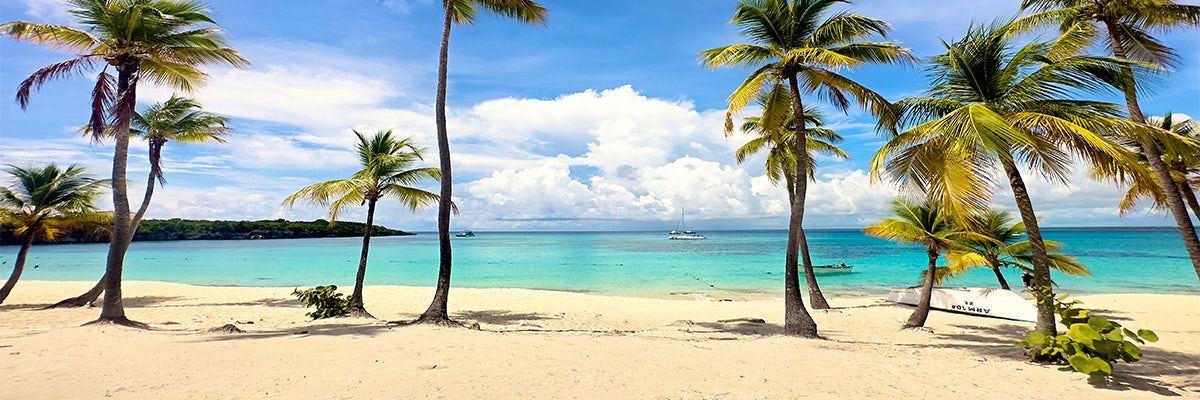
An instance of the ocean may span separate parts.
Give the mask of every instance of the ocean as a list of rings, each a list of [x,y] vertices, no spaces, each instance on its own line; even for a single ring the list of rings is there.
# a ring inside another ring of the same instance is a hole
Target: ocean
[[[779,297],[782,293],[786,231],[706,231],[707,240],[689,241],[668,240],[665,232],[477,232],[477,238],[452,238],[454,254],[452,287],[522,288],[655,297],[702,294],[714,298],[741,299]],[[353,284],[362,238],[340,238],[218,241],[134,242],[126,256],[124,278],[200,285],[300,287],[335,284],[347,292]],[[1155,228],[1046,229],[1045,238],[1065,243],[1064,251],[1092,269],[1090,278],[1053,273],[1060,293],[1145,293],[1200,294],[1200,284],[1176,230]],[[821,288],[828,293],[880,294],[892,288],[916,285],[927,261],[923,248],[871,238],[856,230],[815,230],[807,232],[814,264],[845,263],[854,267],[851,274],[818,275]],[[434,286],[438,270],[437,236],[432,232],[414,236],[373,237],[366,281],[368,285]],[[101,277],[108,244],[55,244],[33,246],[22,279],[91,281]],[[947,282],[946,286],[998,286],[991,270],[979,269]],[[0,277],[8,277],[18,247],[0,245]],[[1018,270],[1006,270],[1009,283],[1019,289],[1021,282]]]

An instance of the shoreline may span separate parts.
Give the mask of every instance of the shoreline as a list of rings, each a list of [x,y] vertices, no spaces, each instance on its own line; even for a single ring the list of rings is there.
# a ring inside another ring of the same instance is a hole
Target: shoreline
[[[316,398],[660,398],[664,399],[845,398],[895,398],[899,396],[1011,398],[1066,398],[1084,393],[1095,398],[1150,399],[1168,395],[1200,397],[1200,296],[1151,294],[1082,295],[1083,306],[1132,328],[1154,329],[1162,340],[1141,346],[1145,356],[1139,363],[1117,363],[1117,374],[1108,385],[1090,385],[1086,376],[1053,365],[1030,364],[1013,344],[1032,328],[1031,324],[932,311],[925,332],[898,329],[912,309],[883,302],[882,296],[830,297],[834,310],[811,312],[825,341],[780,336],[784,308],[781,300],[723,301],[684,299],[655,299],[520,289],[451,289],[450,315],[479,330],[387,324],[415,319],[430,301],[433,288],[367,285],[364,296],[368,310],[380,320],[348,318],[311,321],[287,288],[198,286],[133,280],[123,284],[127,316],[152,326],[148,331],[112,326],[80,326],[98,316],[99,308],[39,310],[43,306],[80,293],[95,282],[21,281],[0,311],[0,375],[0,392],[17,398],[40,399],[112,397],[126,399],[192,398],[253,399]],[[231,323],[246,333],[227,334],[208,331]]]

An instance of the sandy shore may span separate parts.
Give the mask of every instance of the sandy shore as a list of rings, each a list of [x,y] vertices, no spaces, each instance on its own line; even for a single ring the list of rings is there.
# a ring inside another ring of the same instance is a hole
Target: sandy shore
[[[1093,295],[1082,297],[1087,306],[1131,327],[1154,329],[1163,340],[1144,346],[1144,361],[1120,365],[1112,385],[1092,385],[1081,374],[1023,361],[1022,350],[1011,345],[1030,329],[1029,324],[935,312],[927,323],[932,332],[898,330],[911,309],[884,303],[881,297],[830,298],[837,310],[814,313],[825,341],[779,337],[783,303],[776,300],[729,302],[609,297],[572,293],[510,289],[452,289],[450,306],[454,317],[480,326],[481,330],[392,325],[362,318],[309,321],[288,288],[203,287],[153,282],[125,283],[127,315],[152,326],[150,331],[113,327],[80,327],[98,315],[98,309],[39,310],[42,306],[86,290],[92,283],[22,281],[0,310],[0,399],[187,399],[550,398],[617,399],[974,398],[1023,399],[1200,397],[1200,296],[1148,295]],[[411,320],[429,304],[431,288],[372,286],[366,290],[367,309],[383,320]],[[233,323],[247,333],[219,335],[206,330]]]

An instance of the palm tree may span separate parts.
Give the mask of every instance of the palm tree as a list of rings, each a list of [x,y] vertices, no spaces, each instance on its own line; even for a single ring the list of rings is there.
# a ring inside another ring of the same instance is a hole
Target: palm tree
[[[1044,178],[1064,183],[1068,179],[1072,156],[1077,156],[1093,165],[1130,163],[1134,156],[1102,135],[1137,129],[1137,125],[1121,119],[1118,105],[1062,98],[1074,90],[1102,89],[1120,73],[1122,62],[1106,57],[1075,56],[1053,61],[1044,56],[1051,46],[1037,41],[1012,50],[1010,33],[1002,23],[989,26],[972,26],[963,40],[945,45],[947,52],[932,59],[928,68],[934,83],[927,96],[900,100],[893,111],[880,119],[880,125],[894,133],[902,126],[913,126],[893,136],[870,161],[872,175],[878,178],[883,171],[907,188],[913,189],[940,203],[950,213],[964,217],[989,205],[997,163],[1008,181],[1031,245],[1035,293],[1040,298],[1037,330],[1051,335],[1055,332],[1050,273],[1046,247],[1018,162],[1027,165]]]
[[[851,96],[862,107],[878,114],[888,107],[888,102],[880,95],[842,75],[836,71],[866,64],[908,63],[912,58],[908,50],[893,42],[867,42],[862,39],[875,34],[882,36],[891,28],[886,22],[856,14],[844,12],[828,15],[832,6],[850,3],[844,0],[741,0],[731,21],[751,43],[732,45],[705,50],[700,55],[703,63],[710,68],[737,66],[756,68],[730,96],[725,127],[727,134],[733,130],[732,116],[738,113],[751,101],[778,83],[786,81],[791,93],[792,115],[803,115],[804,106],[802,94],[816,94],[844,112],[849,107]],[[803,225],[808,178],[806,169],[808,154],[802,146],[808,143],[808,129],[802,117],[794,126],[796,140],[795,187],[788,199],[792,199],[785,267],[785,334],[818,337],[816,324],[804,307],[800,292],[798,274],[798,249],[806,247]],[[811,263],[804,263],[806,277],[811,272]]]
[[[35,240],[54,241],[61,234],[75,229],[92,219],[90,216],[97,214],[93,203],[102,193],[107,180],[97,180],[85,174],[85,168],[73,165],[63,169],[53,163],[42,167],[22,167],[10,165],[3,171],[12,177],[13,181],[9,187],[0,187],[0,224],[11,227],[21,246],[10,276],[0,290],[0,305],[7,298],[21,275],[30,249]]]
[[[1183,199],[1195,215],[1200,216],[1200,206],[1196,199],[1194,186],[1200,183],[1200,136],[1196,136],[1199,131],[1200,125],[1190,119],[1177,120],[1169,113],[1165,117],[1153,116],[1148,118],[1146,123],[1177,136],[1170,140],[1154,140],[1155,145],[1177,188]],[[1120,204],[1120,212],[1123,214],[1136,208],[1140,201],[1146,199],[1152,200],[1152,206],[1157,209],[1169,209],[1161,187],[1154,178],[1144,179],[1149,170],[1147,158],[1142,154],[1137,165],[1127,165],[1112,169],[1093,169],[1092,174],[1100,178],[1112,179],[1120,183],[1127,183],[1129,187]],[[1126,140],[1124,144],[1129,148],[1140,149],[1140,145],[1136,141]],[[1143,179],[1126,179],[1130,176],[1142,177]]]
[[[1162,67],[1177,65],[1179,58],[1175,51],[1152,36],[1154,32],[1166,32],[1178,27],[1200,27],[1200,6],[1179,4],[1170,0],[1022,0],[1022,10],[1029,10],[1033,13],[1014,22],[1023,33],[1044,26],[1057,26],[1063,34],[1055,44],[1052,55],[1059,57],[1079,53],[1099,40],[1114,56]],[[1154,135],[1150,132],[1131,134],[1130,138],[1135,141],[1144,155],[1163,196],[1164,203],[1173,215],[1196,273],[1200,278],[1200,238],[1188,214],[1183,198],[1167,166],[1163,163]],[[1120,78],[1115,86],[1123,92],[1130,119],[1138,123],[1148,123],[1139,104],[1137,79],[1133,67],[1123,67]]]
[[[145,326],[126,318],[121,295],[121,278],[124,256],[133,237],[126,179],[130,127],[136,102],[136,86],[144,78],[156,84],[177,88],[186,92],[203,83],[205,75],[195,67],[202,65],[229,65],[240,67],[250,65],[238,52],[224,45],[224,36],[218,28],[201,26],[216,23],[207,15],[208,11],[200,2],[188,0],[68,0],[70,12],[84,29],[22,21],[0,23],[0,33],[12,38],[67,51],[78,55],[74,58],[39,69],[19,85],[17,99],[23,109],[28,106],[31,90],[50,80],[67,77],[84,68],[102,66],[92,93],[91,127],[94,134],[104,134],[106,125],[111,125],[115,144],[111,184],[114,205],[112,235],[106,265],[105,297],[101,313],[96,323],[113,323],[131,326]],[[107,71],[112,66],[117,72],[116,81]]]
[[[1014,222],[1011,213],[988,209],[972,217],[974,223],[966,225],[962,229],[973,230],[989,240],[962,240],[950,250],[947,256],[948,264],[944,267],[938,267],[934,277],[934,285],[941,284],[945,279],[960,275],[973,268],[984,267],[992,270],[1002,289],[1012,290],[999,268],[1008,267],[1020,269],[1026,274],[1032,272],[1031,263],[1032,257],[1030,241],[1026,240],[1018,240],[1027,233],[1023,222]],[[1090,270],[1075,259],[1057,252],[1064,244],[1044,239],[1050,268],[1070,275],[1081,276],[1090,275]]]
[[[500,16],[514,19],[527,24],[545,24],[548,12],[544,7],[532,0],[442,0],[444,9],[443,28],[439,56],[438,80],[435,106],[441,187],[439,196],[438,221],[440,260],[438,280],[434,296],[427,310],[414,322],[444,325],[453,325],[448,315],[448,299],[451,275],[452,257],[449,226],[452,209],[452,173],[446,115],[446,100],[448,65],[448,52],[451,29],[454,23],[472,25],[480,8]]]
[[[130,132],[148,140],[150,170],[142,203],[131,219],[131,232],[136,232],[150,204],[154,192],[156,179],[160,185],[165,185],[165,177],[161,164],[162,148],[170,141],[185,143],[203,143],[209,141],[224,142],[222,136],[229,132],[227,118],[202,111],[199,103],[193,99],[173,95],[166,101],[149,107],[141,113],[133,115]],[[69,307],[81,307],[94,302],[104,290],[106,280],[103,276],[94,287],[82,295],[60,301],[48,308]],[[90,125],[83,130],[90,133]]]
[[[892,201],[890,208],[895,217],[882,219],[877,223],[862,229],[868,235],[902,243],[915,243],[925,247],[928,258],[928,265],[922,276],[922,287],[921,296],[916,309],[905,322],[904,329],[920,328],[924,326],[929,313],[937,261],[941,253],[946,251],[963,239],[987,241],[986,237],[963,229],[940,204],[928,201],[915,202],[899,198]]]
[[[790,107],[791,102],[789,92],[780,84],[775,84],[771,90],[759,97],[758,102],[763,109],[762,116],[747,117],[741,128],[742,133],[758,135],[735,151],[735,159],[740,165],[746,158],[763,150],[768,149],[765,167],[766,176],[771,183],[777,185],[783,180],[789,196],[789,203],[794,200],[795,190],[795,169],[794,122]],[[814,109],[807,109],[804,116],[807,124],[813,124],[814,128],[809,129],[807,148],[810,153],[807,158],[809,162],[806,168],[810,180],[815,178],[815,163],[812,153],[820,153],[847,160],[851,157],[835,145],[843,140],[841,136],[831,130],[822,128],[823,124]],[[831,309],[822,292],[810,267],[805,272],[806,283],[809,289],[810,304],[813,309]],[[800,254],[805,265],[812,265],[810,254],[805,240],[801,240]]]
[[[329,208],[330,225],[335,223],[342,210],[352,205],[367,205],[367,213],[360,258],[354,290],[349,300],[348,316],[373,318],[364,306],[363,290],[374,217],[377,203],[380,199],[395,198],[412,212],[438,201],[438,195],[412,186],[427,181],[436,181],[439,177],[438,168],[412,168],[415,162],[422,159],[423,148],[418,148],[412,138],[397,139],[392,136],[392,130],[378,132],[369,139],[359,132],[354,131],[359,141],[355,148],[363,168],[355,173],[351,178],[321,182],[304,187],[284,200],[282,206],[293,207],[296,201],[303,201]]]

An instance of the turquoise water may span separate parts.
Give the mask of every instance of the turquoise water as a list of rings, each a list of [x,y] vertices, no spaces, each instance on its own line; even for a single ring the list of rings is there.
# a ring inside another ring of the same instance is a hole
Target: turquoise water
[[[454,287],[547,289],[614,294],[655,295],[704,292],[728,296],[763,297],[781,295],[786,231],[708,231],[703,241],[671,241],[664,232],[592,233],[477,232],[478,238],[454,238]],[[328,238],[324,239],[134,242],[126,256],[126,280],[153,280],[201,285],[274,286],[352,285],[362,238]],[[1177,293],[1200,294],[1200,284],[1176,231],[1168,229],[1121,229],[1047,230],[1046,238],[1066,243],[1065,252],[1077,257],[1094,271],[1092,277],[1053,276],[1062,291],[1078,293]],[[818,276],[824,291],[875,293],[914,284],[927,262],[923,249],[868,237],[856,230],[808,232],[815,264],[830,264],[841,261],[854,266],[854,273]],[[434,286],[438,267],[436,234],[427,233],[414,236],[373,238],[367,284]],[[35,245],[22,280],[95,280],[102,274],[107,244]],[[966,286],[997,286],[989,270],[976,270],[947,284]],[[0,247],[0,273],[7,277],[17,249],[14,245]],[[1006,271],[1010,284],[1020,286],[1019,273]]]

